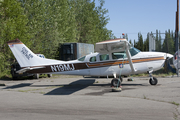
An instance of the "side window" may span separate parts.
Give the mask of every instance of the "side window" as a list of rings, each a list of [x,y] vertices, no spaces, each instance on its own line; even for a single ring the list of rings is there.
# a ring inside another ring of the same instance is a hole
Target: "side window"
[[[91,57],[89,61],[92,62],[96,62],[96,56],[92,56],[94,57]]]
[[[115,52],[113,53],[112,54],[112,59],[117,59],[124,58],[128,57],[126,55],[126,53],[122,52]]]
[[[110,60],[109,59],[109,55],[107,54],[103,54],[98,57],[100,57],[100,61]]]

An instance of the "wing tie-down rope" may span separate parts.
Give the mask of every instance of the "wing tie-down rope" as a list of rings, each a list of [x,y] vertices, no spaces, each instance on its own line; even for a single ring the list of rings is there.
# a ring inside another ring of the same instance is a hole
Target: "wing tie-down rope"
[[[120,72],[118,82],[117,87],[118,89],[118,84],[119,84],[122,72],[122,70],[124,67],[124,60],[126,52],[126,47],[125,45],[124,57],[123,55],[123,60],[121,66],[122,64],[122,67],[118,66],[120,67]],[[120,85],[120,87],[121,87],[121,86]]]

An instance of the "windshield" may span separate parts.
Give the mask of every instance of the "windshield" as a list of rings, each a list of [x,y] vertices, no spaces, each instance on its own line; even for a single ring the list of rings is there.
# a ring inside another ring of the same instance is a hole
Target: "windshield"
[[[129,50],[132,57],[133,56],[139,53],[140,51],[141,53],[141,51],[133,47],[132,46]]]

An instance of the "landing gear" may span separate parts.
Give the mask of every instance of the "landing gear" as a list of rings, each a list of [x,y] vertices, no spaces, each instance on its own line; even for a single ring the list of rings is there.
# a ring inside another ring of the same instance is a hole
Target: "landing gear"
[[[120,80],[116,78],[112,79],[111,83],[111,87],[120,87],[121,85],[122,78],[120,76]]]
[[[157,78],[153,77],[152,74],[153,70],[149,71],[149,77],[150,75],[149,83],[152,85],[156,85],[158,82]]]
[[[121,90],[122,90],[120,86],[121,86],[121,80],[122,80],[120,76],[120,79],[115,78],[113,79],[112,79],[111,83],[111,87],[113,87],[112,90],[112,92],[121,92]]]
[[[149,83],[152,85],[156,85],[158,82],[157,78],[153,77],[152,76],[149,80]]]

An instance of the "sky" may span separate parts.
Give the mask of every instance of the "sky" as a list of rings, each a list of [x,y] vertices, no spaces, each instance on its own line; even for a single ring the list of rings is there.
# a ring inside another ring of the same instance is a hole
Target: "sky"
[[[138,38],[138,33],[140,32],[143,36],[144,41],[147,37],[147,33],[152,31],[154,34],[158,29],[162,33],[169,29],[175,31],[175,16],[177,8],[177,0],[105,0],[105,4],[102,7],[108,9],[108,13],[105,15],[108,15],[110,19],[108,24],[106,26],[108,30],[112,30],[112,33],[118,38],[122,37],[122,33],[128,34],[128,39],[134,41],[134,38],[137,42]],[[98,5],[98,0],[96,0],[96,5]],[[163,34],[162,37],[163,39]]]

